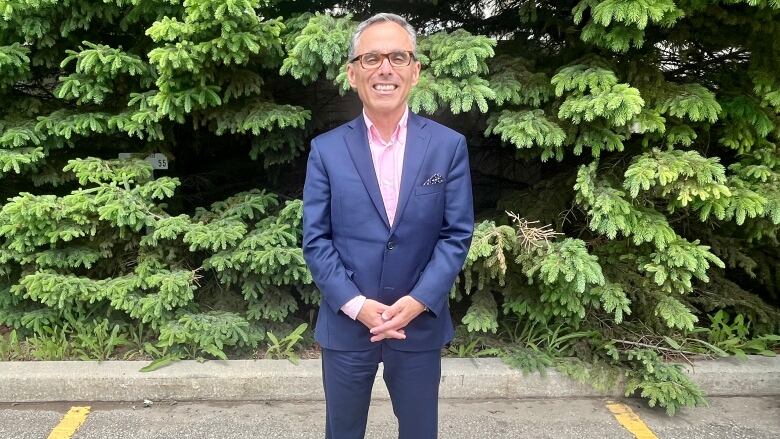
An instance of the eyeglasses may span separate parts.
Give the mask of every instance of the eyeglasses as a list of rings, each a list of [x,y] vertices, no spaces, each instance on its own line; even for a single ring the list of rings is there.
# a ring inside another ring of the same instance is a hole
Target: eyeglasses
[[[386,57],[392,67],[402,67],[409,66],[413,58],[415,58],[413,52],[409,51],[394,51],[389,53],[385,53],[371,52],[359,55],[349,61],[351,63],[359,60],[361,65],[365,69],[371,69],[379,67]]]

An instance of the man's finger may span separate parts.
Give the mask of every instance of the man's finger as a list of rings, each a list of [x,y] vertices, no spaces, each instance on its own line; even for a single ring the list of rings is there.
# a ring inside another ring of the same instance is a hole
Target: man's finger
[[[392,306],[383,311],[382,315],[382,319],[386,321],[390,320],[395,316],[397,315],[398,311],[398,310],[394,308]]]
[[[404,331],[400,330],[389,330],[391,331],[386,331],[378,335],[383,335],[387,338],[405,339],[405,335]]]
[[[381,341],[381,340],[389,338],[400,339],[402,340],[406,338],[404,330],[400,330],[396,331],[393,330],[380,333],[371,337],[370,341],[375,342]]]
[[[371,334],[377,334],[389,331],[390,330],[397,330],[406,325],[399,316],[397,316],[385,322],[380,325],[370,329]]]
[[[388,331],[372,336],[370,340],[373,342],[377,342],[386,339],[391,338],[395,339],[404,340],[406,337],[403,332],[395,331]]]

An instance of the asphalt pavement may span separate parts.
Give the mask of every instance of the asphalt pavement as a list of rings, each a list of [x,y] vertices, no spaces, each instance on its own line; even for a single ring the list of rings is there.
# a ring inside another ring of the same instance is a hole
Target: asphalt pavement
[[[717,397],[709,399],[710,407],[685,410],[671,418],[663,410],[650,408],[642,401],[633,399],[580,398],[506,400],[442,400],[440,406],[440,439],[525,438],[644,438],[692,439],[709,438],[780,438],[780,397]],[[246,402],[177,402],[153,401],[147,408],[140,402],[77,404],[90,409],[83,422],[71,437],[75,439],[183,439],[200,438],[243,439],[247,438],[302,439],[324,438],[324,401]],[[47,438],[73,405],[68,403],[2,403],[0,407],[0,438],[9,439]],[[386,400],[374,400],[370,412],[366,439],[397,439],[397,430],[390,403]],[[625,404],[646,427],[646,431],[640,434],[623,426],[608,408],[610,402]]]
[[[206,362],[182,361],[152,372],[139,372],[146,362],[0,362],[0,439],[223,438],[324,438],[324,407],[320,360],[302,360],[298,366],[283,360],[235,360]],[[752,357],[746,361],[727,359],[697,361],[685,370],[706,395],[711,406],[685,409],[672,418],[661,408],[650,408],[644,400],[623,398],[620,386],[605,394],[552,370],[545,374],[526,374],[511,368],[498,359],[443,359],[440,389],[440,439],[547,438],[678,438],[780,438],[780,358]],[[375,383],[367,439],[397,438],[397,428],[380,367]]]

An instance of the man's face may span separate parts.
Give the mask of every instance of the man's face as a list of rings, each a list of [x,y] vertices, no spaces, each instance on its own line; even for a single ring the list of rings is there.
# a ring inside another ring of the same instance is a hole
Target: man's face
[[[386,57],[378,68],[364,69],[359,61],[347,64],[347,70],[349,82],[353,89],[356,89],[367,113],[376,116],[401,114],[406,104],[407,98],[412,87],[417,84],[421,67],[419,61],[412,60],[409,66],[399,67],[392,67]],[[396,51],[413,51],[412,43],[408,34],[401,26],[393,22],[381,22],[370,26],[363,31],[359,38],[355,54],[356,56],[371,52],[384,54]]]

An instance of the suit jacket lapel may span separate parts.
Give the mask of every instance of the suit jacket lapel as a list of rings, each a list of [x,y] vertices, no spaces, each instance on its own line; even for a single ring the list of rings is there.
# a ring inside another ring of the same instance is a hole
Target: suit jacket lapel
[[[426,155],[430,139],[430,133],[425,129],[426,121],[410,111],[407,130],[407,139],[404,154],[402,175],[398,205],[393,225],[391,229],[391,233],[396,229],[402,218],[406,206],[408,202]]]
[[[348,124],[351,129],[345,136],[345,138],[349,153],[354,163],[360,177],[375,207],[382,218],[387,228],[390,228],[389,222],[379,187],[370,151],[365,123],[362,114]]]

